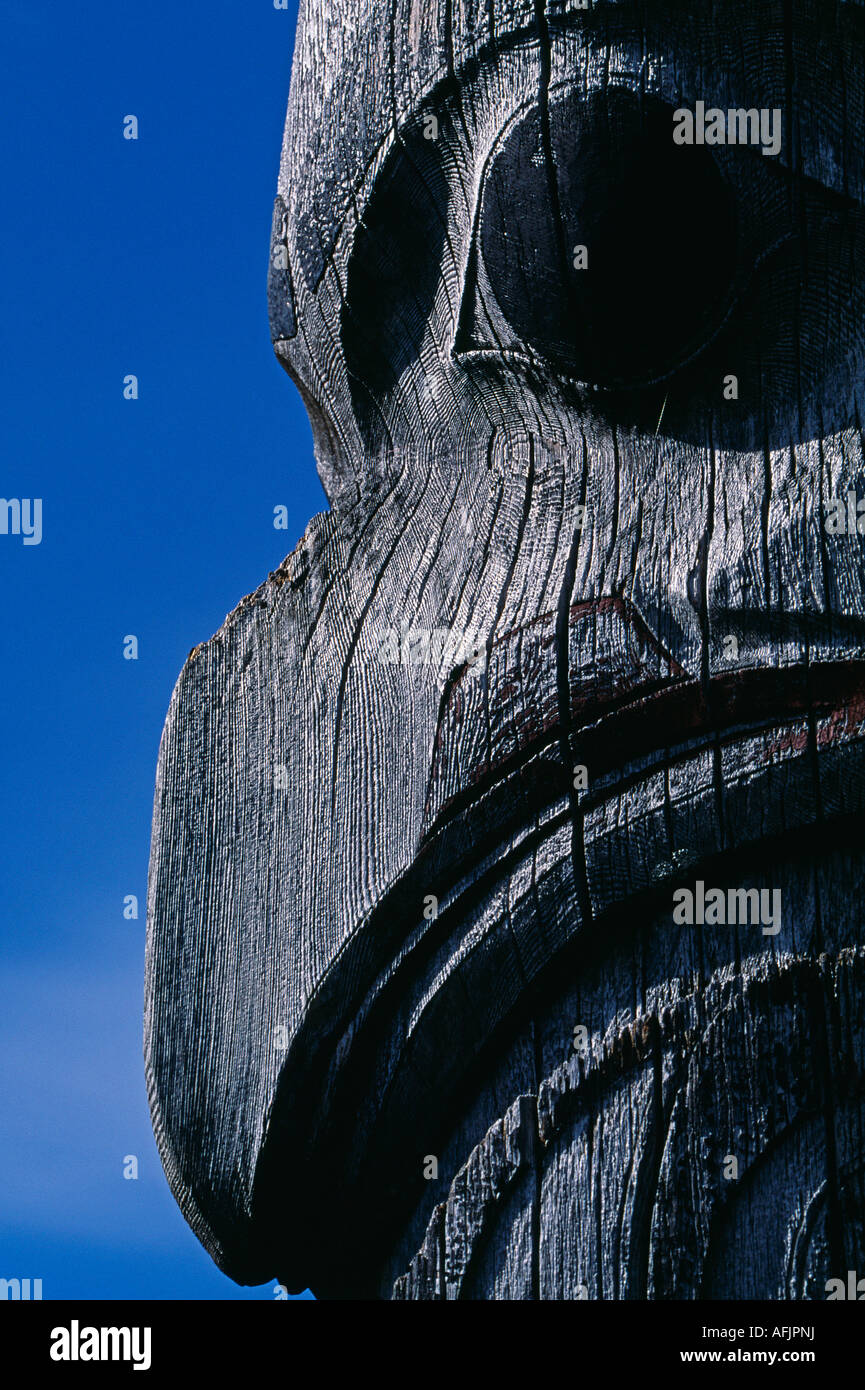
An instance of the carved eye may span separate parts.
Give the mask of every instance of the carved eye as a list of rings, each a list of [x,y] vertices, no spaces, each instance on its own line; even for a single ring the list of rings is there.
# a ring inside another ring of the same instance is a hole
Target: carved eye
[[[860,206],[752,147],[680,145],[673,141],[673,108],[657,98],[611,88],[583,99],[571,92],[551,101],[547,123],[536,106],[510,125],[491,154],[483,177],[454,349],[457,359],[517,357],[559,376],[609,390],[640,388],[677,379],[665,420],[684,419],[701,393],[714,400],[724,372],[741,372],[743,402],[732,418],[744,429],[750,406],[759,399],[782,413],[808,389],[816,396],[823,376],[840,349],[851,346],[861,297],[862,215]]]
[[[444,340],[452,329],[452,316],[446,326],[437,322],[435,302],[445,260],[450,260],[449,273],[454,280],[457,273],[447,235],[448,192],[437,143],[424,137],[422,116],[418,116],[412,126],[404,130],[378,177],[370,201],[365,205],[352,250],[343,305],[341,329],[354,412],[373,449],[385,446],[388,436],[388,412],[395,399],[398,408],[400,383],[404,373],[418,362],[423,341],[432,332]]]
[[[613,386],[661,379],[714,334],[731,301],[736,271],[736,216],[730,191],[708,149],[673,145],[671,109],[658,100],[611,88],[582,102],[572,95],[550,105],[548,144],[541,112],[536,107],[509,129],[489,164],[480,201],[477,234],[477,290],[460,329],[458,352],[490,348],[505,335],[502,345],[544,360],[556,371],[596,385]]]

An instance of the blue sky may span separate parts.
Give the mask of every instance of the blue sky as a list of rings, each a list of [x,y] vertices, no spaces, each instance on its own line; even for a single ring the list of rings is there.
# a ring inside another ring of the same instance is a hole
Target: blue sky
[[[245,1291],[220,1274],[183,1221],[162,1175],[149,1123],[141,1057],[144,908],[155,763],[166,707],[184,659],[281,560],[326,501],[315,473],[308,423],[300,399],[271,352],[265,303],[268,245],[296,16],[264,0],[212,0],[205,6],[141,0],[136,5],[0,2],[7,68],[0,89],[5,233],[0,324],[4,367],[0,496],[43,500],[43,542],[25,547],[20,536],[0,535],[0,713],[3,733],[0,811],[0,1048],[0,1277],[42,1278],[44,1298],[273,1298],[273,1284]],[[123,379],[131,372],[139,377],[140,399],[123,400]],[[139,141],[123,140],[123,117],[139,117]],[[273,530],[273,508],[289,507],[289,532]],[[122,659],[126,634],[139,637],[139,661]],[[141,901],[138,921],[122,917],[127,893]],[[139,1158],[138,1181],[121,1176],[126,1154]]]

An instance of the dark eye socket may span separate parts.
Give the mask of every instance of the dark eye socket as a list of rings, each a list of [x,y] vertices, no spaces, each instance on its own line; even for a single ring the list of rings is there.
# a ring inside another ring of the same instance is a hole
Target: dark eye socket
[[[865,228],[859,204],[791,171],[787,163],[752,146],[675,145],[673,107],[655,97],[614,86],[585,97],[572,92],[552,95],[547,118],[534,106],[507,127],[484,168],[467,262],[455,227],[442,151],[466,126],[455,119],[443,125],[441,140],[426,139],[421,113],[401,134],[378,177],[352,244],[340,327],[355,416],[371,448],[386,444],[397,412],[417,410],[409,379],[449,352],[472,373],[515,359],[544,367],[534,386],[558,381],[566,391],[593,388],[596,407],[654,433],[662,406],[666,433],[705,440],[704,405],[715,413],[726,373],[738,374],[739,401],[717,421],[717,443],[746,448],[766,442],[766,423],[783,440],[793,411],[819,411],[821,430],[840,428],[851,396],[844,377],[865,319]],[[463,283],[458,303],[439,293],[443,284]],[[575,250],[586,247],[586,269]]]
[[[474,244],[455,342],[457,358],[511,356],[541,364],[554,375],[614,393],[628,392],[637,420],[641,390],[650,396],[655,418],[666,388],[682,391],[682,412],[705,390],[717,397],[723,373],[739,371],[747,387],[735,418],[742,423],[758,396],[781,416],[810,391],[815,397],[832,357],[856,335],[840,319],[862,317],[863,220],[860,205],[798,175],[759,147],[678,145],[673,142],[673,108],[657,98],[611,87],[582,100],[572,93],[551,102],[547,133],[541,111],[534,107],[510,128],[486,168],[477,212]],[[585,246],[585,269],[574,251]],[[666,423],[674,423],[675,400]]]
[[[341,328],[355,416],[372,448],[386,442],[387,426],[382,413],[399,386],[404,372],[418,359],[424,339],[428,335],[444,258],[453,256],[447,236],[448,191],[437,142],[425,138],[420,116],[399,138],[379,175],[353,241],[342,313]]]
[[[487,169],[479,211],[479,267],[502,321],[483,323],[482,295],[462,328],[458,351],[493,346],[495,332],[509,334],[509,347],[526,350],[558,371],[588,383],[609,386],[655,380],[669,373],[714,331],[730,304],[736,277],[737,235],[735,202],[710,152],[703,147],[678,147],[672,142],[672,113],[663,102],[621,89],[611,89],[582,102],[571,96],[550,106],[548,145],[541,112],[535,107],[512,128]]]

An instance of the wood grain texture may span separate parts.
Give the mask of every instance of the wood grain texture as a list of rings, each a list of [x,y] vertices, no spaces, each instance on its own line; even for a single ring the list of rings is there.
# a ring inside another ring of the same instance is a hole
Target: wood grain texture
[[[243,1283],[277,1278],[325,1297],[480,1299],[822,1297],[826,1280],[863,1266],[861,849],[865,795],[865,536],[826,530],[832,498],[865,497],[863,446],[863,7],[853,3],[577,3],[535,0],[303,0],[273,226],[269,303],[275,350],[306,401],[330,511],[313,519],[295,550],[187,661],[172,698],[158,761],[149,886],[145,1053],[154,1129],[171,1191],[219,1266]],[[672,145],[672,111],[698,103],[782,112],[782,147]],[[782,925],[676,925],[672,894],[695,884],[782,891]],[[573,1052],[575,1026],[588,1029],[588,1056]]]

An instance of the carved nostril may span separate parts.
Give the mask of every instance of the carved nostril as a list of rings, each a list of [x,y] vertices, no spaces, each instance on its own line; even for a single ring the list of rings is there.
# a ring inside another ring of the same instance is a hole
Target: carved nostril
[[[648,384],[663,379],[693,357],[717,333],[732,300],[737,266],[736,216],[732,194],[708,148],[673,143],[673,108],[658,100],[615,88],[580,101],[574,96],[550,104],[548,119],[537,107],[511,129],[489,166],[482,193],[479,220],[480,272],[503,318],[464,324],[463,347],[490,347],[492,335],[545,360],[557,372],[600,387]]]

